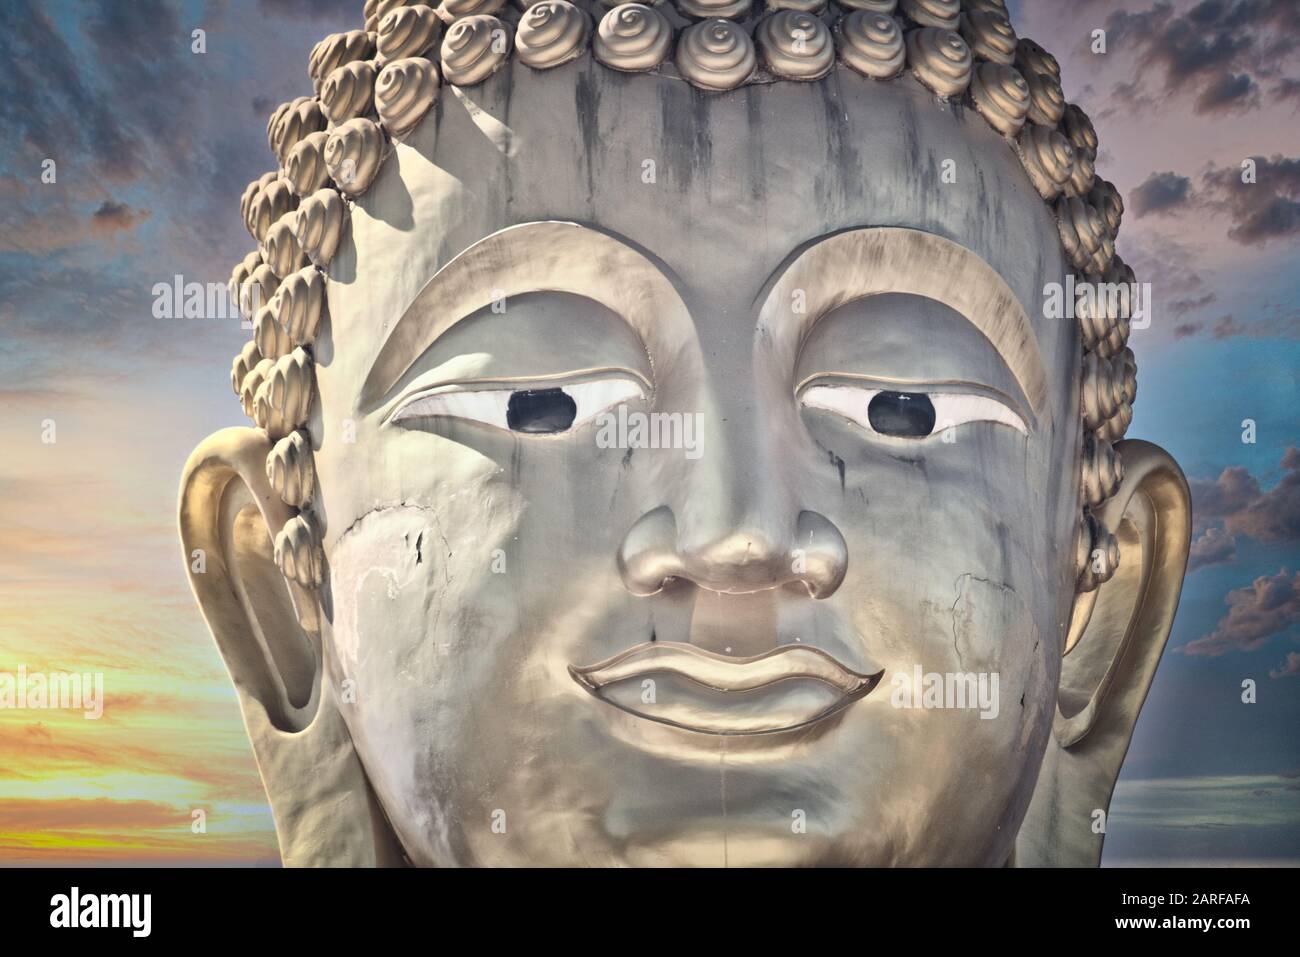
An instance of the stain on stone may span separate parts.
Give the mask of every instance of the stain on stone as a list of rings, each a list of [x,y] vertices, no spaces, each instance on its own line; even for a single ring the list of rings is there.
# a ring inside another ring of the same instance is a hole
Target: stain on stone
[[[911,171],[915,171],[917,167],[916,162],[919,158],[920,150],[917,126],[917,118],[913,104],[910,98],[904,97],[901,105],[900,116],[904,155],[911,158],[914,162],[907,167]],[[912,185],[916,185],[917,179],[914,175]]]
[[[712,163],[712,109],[714,101],[705,94],[692,90],[694,119],[691,129],[691,158],[696,170],[708,173]]]
[[[599,157],[599,112],[601,95],[599,79],[593,76],[592,71],[599,68],[593,63],[589,62],[586,69],[578,75],[575,87],[575,106],[579,128],[583,143],[588,192],[588,201],[589,205],[594,201],[595,191],[595,167]]]
[[[863,197],[860,155],[855,145],[855,139],[848,135],[849,127],[842,103],[842,95],[838,75],[834,70],[830,76],[816,84],[821,94],[825,118],[825,132],[827,139],[827,155],[837,158],[834,167],[838,174],[836,185],[839,197],[845,204],[860,201]]]
[[[1003,581],[1009,581],[1013,578],[1011,557],[1012,549],[1010,538],[1010,530],[1004,522],[998,521],[995,527],[998,540],[1000,567],[1000,576]]]
[[[499,151],[503,181],[505,207],[508,212],[512,212],[514,208],[515,196],[514,167],[509,149]],[[505,84],[501,94],[501,121],[507,129],[511,129],[511,107],[514,82]]]
[[[662,88],[660,92],[660,107],[661,141],[664,146],[662,164],[669,173],[672,185],[684,194],[689,191],[692,175],[691,165],[685,155],[686,151],[678,146],[689,141],[691,118],[681,103],[675,101],[679,94],[672,88]]]
[[[828,456],[832,465],[837,469],[842,493],[845,489],[846,479],[846,468],[844,460],[833,452],[828,450]]]
[[[914,456],[894,455],[893,458],[897,461],[914,467],[923,475],[927,475],[927,464],[924,456]]]
[[[763,131],[760,97],[764,88],[750,85],[743,88],[746,99],[746,110],[751,148],[748,150],[749,170],[749,187],[751,199],[760,203],[764,196],[769,171],[764,166]]]

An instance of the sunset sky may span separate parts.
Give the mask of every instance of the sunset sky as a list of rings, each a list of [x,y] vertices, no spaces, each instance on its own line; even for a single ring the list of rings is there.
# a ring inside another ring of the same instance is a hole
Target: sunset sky
[[[311,92],[305,64],[312,45],[328,33],[360,27],[362,0],[4,1],[0,19],[0,413],[0,670],[103,672],[107,704],[98,722],[71,711],[0,710],[0,864],[74,862],[279,864],[273,828],[229,680],[186,582],[175,523],[178,478],[190,449],[216,428],[247,424],[229,388],[229,361],[249,335],[236,320],[158,320],[152,314],[153,286],[173,278],[222,283],[252,245],[239,217],[239,194],[269,166],[265,118],[283,100]],[[1292,0],[1008,0],[1015,27],[1059,57],[1066,96],[1092,115],[1101,143],[1097,172],[1117,185],[1127,205],[1118,251],[1153,288],[1155,320],[1133,337],[1140,383],[1130,436],[1151,439],[1171,451],[1193,484],[1196,538],[1178,617],[1116,792],[1106,843],[1106,863],[1300,861],[1300,307],[1300,6]],[[1258,683],[1258,704],[1241,704],[1241,681]],[[1256,159],[1258,183],[1240,183],[1245,158]],[[207,53],[190,52],[194,28],[206,30]],[[207,833],[191,833],[191,813],[205,811]],[[1089,49],[1096,29],[1106,30],[1106,53]],[[56,161],[57,182],[41,182],[45,159]],[[1244,419],[1255,421],[1256,443],[1242,443]]]

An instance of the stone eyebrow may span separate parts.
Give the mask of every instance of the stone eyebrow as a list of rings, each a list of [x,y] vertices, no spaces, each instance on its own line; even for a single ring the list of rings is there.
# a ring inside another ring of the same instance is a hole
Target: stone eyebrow
[[[847,302],[885,293],[911,294],[939,301],[964,317],[990,341],[1015,378],[1035,416],[1042,416],[1048,397],[1045,369],[1028,314],[1002,276],[974,251],[941,236],[920,230],[900,227],[868,227],[836,233],[817,240],[796,253],[771,284],[759,308],[759,326],[770,332],[788,367],[793,369],[797,351],[810,329],[823,316]]]
[[[538,292],[564,292],[595,300],[623,318],[645,342],[652,338],[647,332],[655,326],[674,325],[685,335],[693,329],[690,313],[671,280],[655,262],[613,234],[572,222],[542,221],[508,227],[479,240],[448,262],[429,280],[396,323],[380,349],[361,390],[361,406],[367,408],[381,400],[408,369],[449,328],[498,299]]]

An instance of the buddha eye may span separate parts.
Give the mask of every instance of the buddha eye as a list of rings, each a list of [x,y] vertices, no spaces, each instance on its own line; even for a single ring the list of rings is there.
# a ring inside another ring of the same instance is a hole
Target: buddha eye
[[[546,434],[567,431],[577,416],[577,404],[574,398],[560,387],[536,390],[521,390],[510,393],[507,403],[506,420],[508,428],[512,431]]]
[[[986,421],[1009,426],[1027,435],[1028,429],[1022,417],[1001,401],[982,394],[944,391],[898,391],[869,388],[855,385],[813,385],[802,390],[799,396],[802,406],[834,412],[873,434],[903,438],[920,439],[966,423]]]
[[[420,419],[445,418],[475,421],[507,431],[536,435],[551,435],[565,433],[586,423],[600,413],[623,403],[645,397],[646,393],[641,383],[625,376],[611,376],[598,379],[554,385],[546,382],[522,384],[515,388],[476,388],[465,386],[446,386],[416,394],[399,406],[387,419],[391,425]]]
[[[936,417],[934,405],[929,396],[923,393],[914,393],[887,391],[877,391],[867,405],[867,415],[869,424],[876,432],[887,435],[915,437],[929,436],[933,431]]]

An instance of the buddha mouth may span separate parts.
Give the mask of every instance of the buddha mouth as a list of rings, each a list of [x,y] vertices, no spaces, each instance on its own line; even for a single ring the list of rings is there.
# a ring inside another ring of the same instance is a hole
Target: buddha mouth
[[[572,678],[596,698],[642,718],[703,733],[726,735],[774,733],[802,727],[829,717],[870,693],[882,681],[884,670],[870,676],[849,669],[825,651],[805,645],[785,645],[751,657],[731,657],[682,642],[644,642],[609,658],[585,667],[569,666]]]

